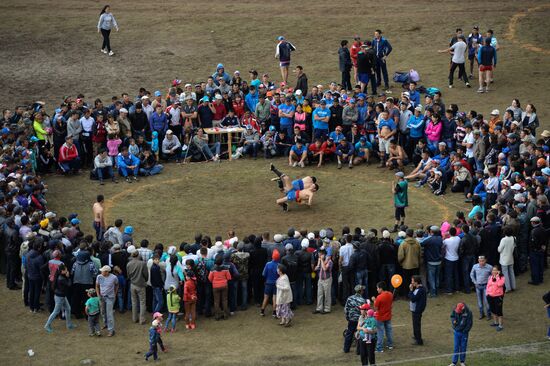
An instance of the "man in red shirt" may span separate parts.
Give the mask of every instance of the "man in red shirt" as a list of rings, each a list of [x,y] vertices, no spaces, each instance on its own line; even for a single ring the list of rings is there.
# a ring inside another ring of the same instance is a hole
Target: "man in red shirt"
[[[215,111],[213,119],[213,127],[219,127],[221,123],[221,122],[225,117],[227,113],[227,111],[223,102],[223,98],[221,94],[216,94],[214,103],[213,104]]]
[[[375,317],[377,322],[377,339],[376,352],[383,352],[384,336],[384,331],[387,339],[387,346],[389,350],[393,349],[392,327],[391,322],[392,312],[393,294],[386,290],[387,286],[385,282],[382,281],[377,284],[378,297],[372,297],[376,311]]]
[[[77,173],[80,168],[80,161],[78,151],[76,147],[73,142],[73,137],[68,135],[65,139],[65,143],[60,147],[59,152],[58,164],[61,169],[63,173],[67,173],[71,172]]]
[[[362,43],[360,37],[357,35],[354,36],[354,41],[350,49],[350,56],[352,61],[354,72],[355,84],[358,84],[357,69],[357,60],[358,54],[361,49]]]

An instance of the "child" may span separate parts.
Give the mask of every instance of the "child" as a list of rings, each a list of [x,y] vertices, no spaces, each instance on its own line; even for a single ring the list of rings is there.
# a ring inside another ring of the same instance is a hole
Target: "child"
[[[140,148],[139,147],[136,143],[135,139],[131,138],[129,140],[129,144],[128,149],[129,153],[135,156],[139,156],[140,152]]]
[[[194,268],[195,264],[193,259],[188,259],[186,262],[186,269],[185,274],[186,280],[184,286],[184,298],[185,313],[186,329],[195,329],[196,325],[195,323],[196,315],[197,290],[196,283],[196,277],[194,272]]]
[[[306,129],[306,114],[303,110],[303,108],[301,104],[297,105],[294,117],[294,127],[298,126],[300,129],[300,131],[305,131]]]
[[[120,268],[121,267],[115,266],[113,269],[113,274],[117,276],[119,287],[118,286],[117,300],[119,311],[120,313],[124,313],[124,296],[126,285],[126,280]]]
[[[151,150],[154,154],[157,160],[159,159],[159,148],[158,133],[157,131],[153,131],[152,134],[152,139],[151,141],[147,141],[147,144],[151,146]]]
[[[175,285],[171,285],[167,294],[167,305],[169,313],[165,326],[165,331],[168,332],[168,326],[171,322],[172,329],[170,330],[172,333],[176,331],[177,314],[178,314],[180,307],[180,296],[177,294]]]
[[[367,312],[367,317],[365,321],[365,327],[367,331],[368,332],[364,332],[364,336],[363,340],[367,343],[372,343],[373,340],[375,336],[375,334],[371,333],[369,333],[376,329],[376,321],[374,317],[374,313],[375,313],[373,309],[369,309]]]
[[[108,154],[111,158],[113,163],[113,168],[117,167],[116,166],[116,158],[119,152],[119,147],[122,143],[122,140],[115,134],[109,134],[107,144]]]
[[[91,288],[86,291],[87,292],[88,298],[85,304],[85,312],[88,317],[89,332],[90,330],[89,336],[101,336],[100,328],[99,324],[100,304],[99,298],[97,296],[95,288]]]
[[[154,360],[158,360],[158,349],[157,345],[159,342],[160,337],[160,333],[158,332],[158,328],[160,328],[160,324],[162,324],[157,320],[152,321],[152,325],[149,330],[149,350],[145,355],[145,360],[148,361],[149,357],[153,356]]]
[[[158,344],[163,352],[167,352],[167,350],[163,343],[161,336],[162,326],[163,318],[163,314],[159,312],[155,312],[153,315],[153,320],[157,320],[159,323],[159,327],[157,328],[158,338]]]

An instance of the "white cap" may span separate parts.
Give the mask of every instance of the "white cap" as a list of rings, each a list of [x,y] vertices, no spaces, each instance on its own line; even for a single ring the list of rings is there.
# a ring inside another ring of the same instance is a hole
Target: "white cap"
[[[294,234],[294,238],[299,238],[301,235],[299,231],[295,231]]]
[[[404,238],[406,237],[406,233],[403,231],[399,231],[398,233],[398,237]]]
[[[383,238],[390,238],[390,232],[388,230],[384,230],[382,234]]]
[[[512,185],[511,189],[516,190],[521,190],[522,188],[520,184],[516,183],[517,184]]]
[[[500,111],[498,109],[494,109],[491,113],[491,115],[500,115]]]
[[[166,134],[173,134],[173,131],[170,129],[169,128],[166,132]]]
[[[305,238],[303,240],[302,238],[301,245],[302,249],[305,249],[309,247],[309,239]]]
[[[311,232],[307,234],[307,239],[311,240],[315,239],[315,234]]]
[[[146,95],[145,95],[141,97],[141,100],[149,99],[150,98]]]
[[[167,251],[168,254],[171,255],[175,254],[177,250],[175,246],[170,246]]]
[[[275,234],[274,237],[273,236],[275,242],[277,243],[282,242],[283,238],[284,237],[280,234]]]
[[[218,94],[216,94],[215,99],[220,100],[224,99],[223,98],[222,95]]]
[[[296,95],[302,95],[302,91],[299,89],[298,88],[295,92]]]
[[[128,254],[132,254],[137,251],[137,250],[134,245],[130,245],[129,247],[128,245],[127,252]]]
[[[128,113],[128,110],[126,108],[122,108],[118,111],[121,113]]]

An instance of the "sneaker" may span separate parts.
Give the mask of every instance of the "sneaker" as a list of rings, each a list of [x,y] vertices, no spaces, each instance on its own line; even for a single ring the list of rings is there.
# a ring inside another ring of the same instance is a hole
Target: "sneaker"
[[[451,364],[448,365],[450,366],[456,366],[456,364],[455,363],[451,363]]]
[[[261,309],[260,314],[262,317],[265,316],[265,310],[263,309]]]
[[[100,335],[101,337],[101,332],[98,331],[94,334],[99,337]]]
[[[467,88],[471,88],[471,84],[468,82],[467,81],[466,86]]]
[[[342,165],[339,161],[337,168],[337,169],[341,169],[342,167]]]
[[[134,176],[133,179],[135,182],[139,181],[138,177],[136,176]]]
[[[353,169],[353,165],[351,164],[349,164],[349,169]]]
[[[192,330],[196,328],[196,326],[193,322],[191,325],[190,323],[190,329],[192,329]]]
[[[292,165],[292,167],[297,167],[298,163],[299,162],[294,162]]]
[[[484,314],[480,314],[479,319],[480,320],[481,320],[486,317],[485,316]]]
[[[460,366],[466,366],[466,365],[463,361],[462,363],[461,361]]]
[[[190,325],[188,323],[187,325],[186,323],[185,328],[189,330],[190,329]]]
[[[105,54],[109,53],[106,51],[108,50],[103,49],[101,49],[101,52]]]
[[[273,318],[277,318],[276,311],[272,311],[272,316]]]
[[[376,353],[382,353],[385,351],[381,350],[375,350]]]
[[[73,324],[72,324],[66,328],[70,330],[72,329],[75,329],[77,326]]]
[[[108,54],[109,56],[113,56],[114,54],[113,50],[112,52],[111,50]]]
[[[118,180],[113,178],[112,181],[113,183],[118,184],[119,183]]]
[[[489,92],[489,88],[487,86],[484,88],[484,92],[487,93]]]
[[[132,183],[132,180],[131,182],[130,177],[126,177],[126,179],[125,179],[127,183]]]
[[[499,325],[499,326],[496,327],[496,331],[499,332],[503,330],[503,327]]]
[[[47,333],[52,333],[53,331],[53,329],[52,328],[48,326],[47,328],[45,325],[44,329],[45,329]]]
[[[469,77],[469,79],[473,79],[473,74],[470,74]]]
[[[100,180],[99,183],[100,185],[104,185],[104,181],[102,180]]]
[[[493,327],[498,327],[499,326],[498,323],[491,323],[490,326]]]
[[[483,87],[481,87],[476,91],[479,93],[484,93],[485,92]]]
[[[287,203],[283,203],[282,208],[283,206],[283,211],[286,212],[288,212],[288,205]]]
[[[387,346],[388,350],[393,350],[394,347],[392,346]]]
[[[299,164],[298,165],[302,168],[306,167],[305,166],[304,162],[299,162]]]
[[[417,182],[414,186],[414,187],[418,188],[422,187],[422,183],[421,182]]]
[[[451,83],[448,87],[449,87],[450,90],[451,88],[452,90],[453,86]]]

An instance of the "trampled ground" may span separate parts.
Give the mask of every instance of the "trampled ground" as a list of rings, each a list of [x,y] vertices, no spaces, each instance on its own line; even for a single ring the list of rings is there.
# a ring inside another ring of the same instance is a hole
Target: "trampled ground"
[[[543,1],[514,2],[510,1],[468,2],[395,1],[382,6],[360,2],[337,3],[321,0],[313,4],[281,1],[271,3],[218,1],[209,6],[197,1],[152,3],[141,0],[110,3],[122,30],[111,37],[116,56],[111,59],[99,52],[101,38],[96,32],[97,16],[103,3],[92,2],[10,0],[0,3],[2,42],[0,49],[0,104],[2,108],[43,99],[51,111],[63,95],[85,94],[90,103],[96,96],[106,100],[125,91],[134,94],[139,87],[164,90],[175,76],[186,81],[200,81],[213,72],[217,62],[223,62],[230,73],[237,68],[245,75],[251,67],[280,79],[273,55],[276,35],[283,34],[298,47],[292,64],[303,64],[311,85],[339,79],[337,53],[339,41],[356,33],[364,36],[381,27],[395,49],[389,61],[390,72],[415,68],[420,72],[424,86],[441,86],[445,103],[457,102],[462,109],[474,109],[486,115],[494,108],[504,110],[514,98],[537,105],[539,117],[546,128],[546,71],[550,65],[550,45],[546,23],[550,10]],[[265,162],[261,160],[177,167],[171,164],[162,175],[133,184],[106,185],[101,189],[84,177],[65,179],[49,176],[51,206],[60,213],[79,212],[86,230],[90,230],[90,206],[99,191],[108,197],[108,220],[120,217],[137,229],[136,238],[172,244],[191,240],[196,231],[222,235],[232,227],[240,234],[286,231],[289,226],[312,229],[332,225],[338,232],[343,225],[379,228],[392,222],[390,184],[393,174],[371,167],[337,171],[334,166],[318,169],[291,170],[291,174],[316,174],[322,187],[311,210],[301,207],[283,215],[273,202],[279,196]],[[293,328],[282,330],[270,319],[261,319],[254,308],[223,323],[200,320],[196,332],[164,336],[171,352],[163,357],[165,364],[327,365],[360,363],[356,356],[341,354],[342,331],[345,325],[341,306],[330,315],[315,318],[308,307],[298,310]],[[0,294],[0,323],[5,326],[0,363],[9,365],[27,362],[25,351],[32,347],[36,353],[31,365],[73,365],[88,357],[100,364],[138,364],[147,346],[145,327],[130,324],[128,315],[117,316],[118,332],[116,338],[89,339],[83,322],[70,334],[56,321],[54,334],[48,335],[42,330],[45,314],[31,316],[22,305],[17,294],[1,289]],[[548,344],[542,344],[546,321],[541,299],[545,287],[529,288],[525,274],[519,278],[519,290],[505,298],[506,330],[498,334],[484,322],[475,322],[470,338],[471,350],[530,343],[535,345],[473,354],[468,364],[497,365],[518,365],[549,364]],[[456,82],[456,89],[445,89],[449,58],[434,52],[444,47],[458,25],[467,30],[476,23],[483,29],[493,28],[501,46],[493,93],[480,96]],[[407,304],[400,300],[394,306],[395,351],[378,356],[378,362],[402,361],[452,352],[452,337],[448,317],[452,304],[462,299],[475,308],[475,295],[457,295],[430,300],[424,323],[426,346],[418,350],[409,345],[411,329]],[[458,194],[439,198],[412,187],[408,224],[439,222],[466,207]],[[449,363],[448,357],[411,361],[411,365],[439,365]]]

